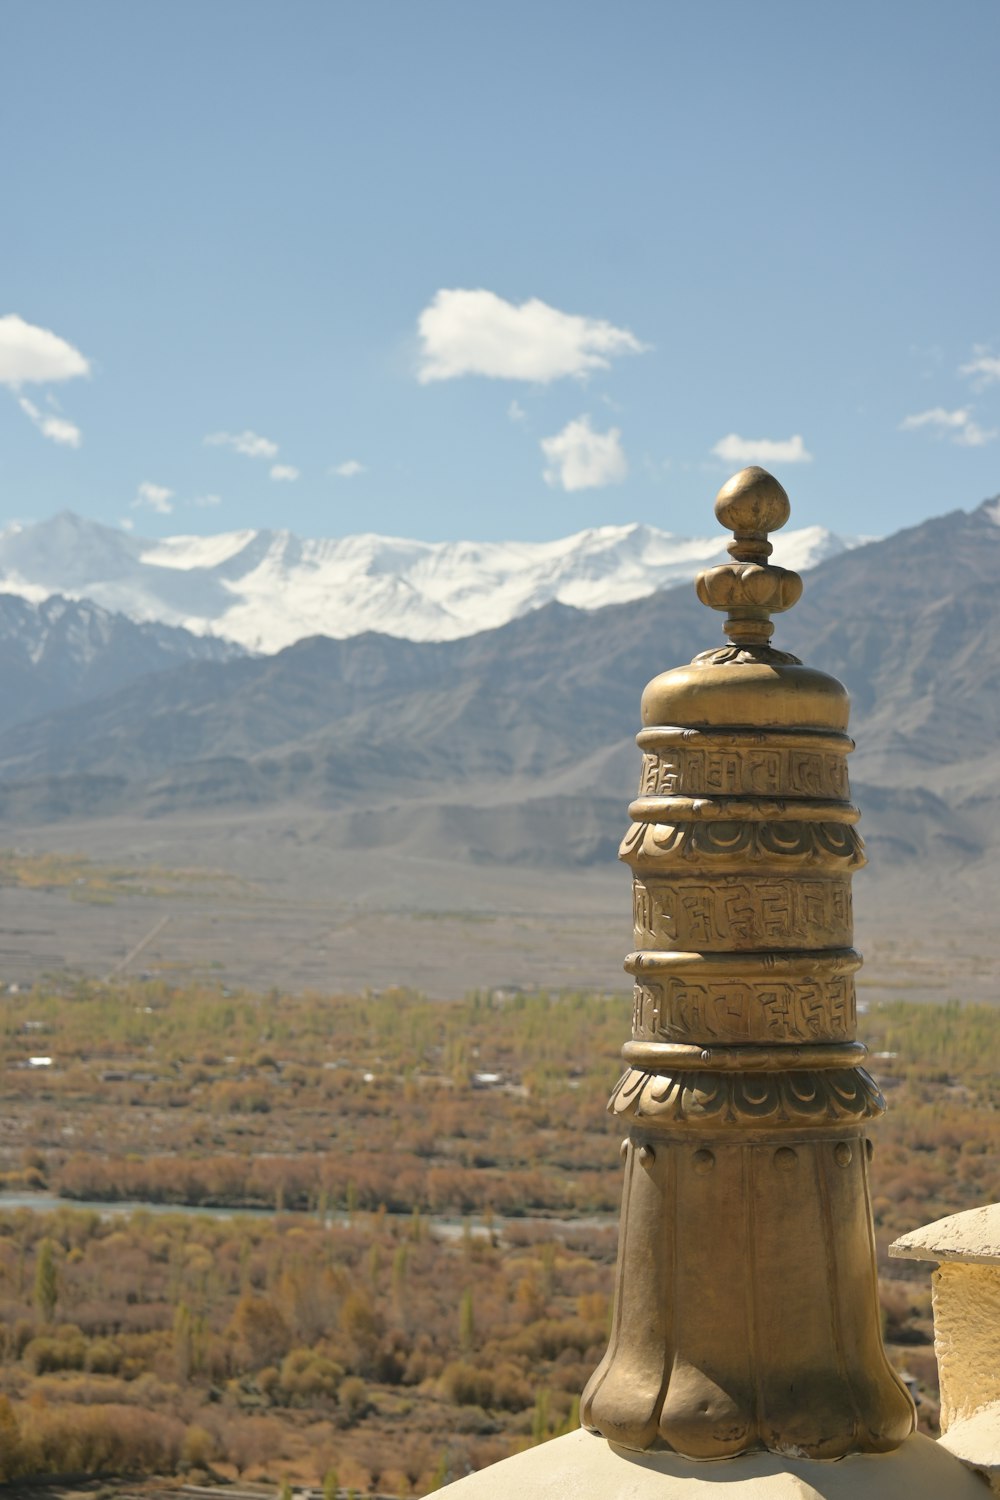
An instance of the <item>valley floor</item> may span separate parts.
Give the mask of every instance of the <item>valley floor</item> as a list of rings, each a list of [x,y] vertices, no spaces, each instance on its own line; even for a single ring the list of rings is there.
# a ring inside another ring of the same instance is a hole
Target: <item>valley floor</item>
[[[287,989],[352,990],[402,985],[438,998],[456,998],[475,988],[584,988],[626,993],[621,961],[632,945],[628,875],[613,859],[595,868],[475,864],[338,846],[323,813],[287,808],[278,813],[74,821],[33,827],[0,825],[1,892],[0,982],[33,983],[46,974],[106,975],[160,973],[196,980],[212,977],[254,988],[273,983]],[[938,1002],[954,998],[989,1003],[999,999],[1000,942],[992,881],[955,871],[935,883],[918,872],[868,868],[855,882],[856,941],[866,957],[858,988],[863,1004],[901,996]]]
[[[0,1481],[61,1473],[143,1474],[321,1486],[411,1496],[576,1425],[578,1396],[607,1339],[620,1187],[617,1130],[601,1107],[617,1075],[627,1004],[600,994],[480,991],[447,1005],[401,989],[358,995],[246,990],[160,979],[42,984],[4,996],[0,1059]],[[1000,1196],[999,1007],[893,1001],[872,1006],[861,1019],[891,1111],[877,1127],[872,1179],[885,1329],[893,1362],[917,1384],[923,1427],[933,1431],[937,1406],[926,1269],[885,1260],[887,1243],[902,1230]]]

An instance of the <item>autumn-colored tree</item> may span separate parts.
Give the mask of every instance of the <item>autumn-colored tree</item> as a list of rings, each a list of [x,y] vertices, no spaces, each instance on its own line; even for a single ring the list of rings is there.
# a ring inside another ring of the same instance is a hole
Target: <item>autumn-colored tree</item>
[[[290,1343],[289,1330],[281,1314],[267,1296],[245,1292],[237,1303],[228,1328],[236,1340],[245,1363],[255,1370],[279,1362],[288,1350]]]
[[[22,1439],[20,1427],[7,1395],[0,1395],[0,1484],[8,1485],[23,1473],[22,1462]]]

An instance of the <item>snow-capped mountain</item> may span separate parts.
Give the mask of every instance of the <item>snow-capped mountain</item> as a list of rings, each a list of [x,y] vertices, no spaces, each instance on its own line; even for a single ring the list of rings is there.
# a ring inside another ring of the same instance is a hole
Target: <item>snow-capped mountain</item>
[[[254,530],[150,540],[63,512],[45,523],[11,526],[0,533],[0,591],[38,602],[54,594],[86,599],[138,621],[155,621],[234,641],[254,651],[273,652],[312,634],[344,639],[370,630],[415,641],[449,640],[492,628],[552,601],[587,609],[634,600],[667,586],[688,582],[697,568],[725,559],[724,538],[688,539],[641,524],[592,528],[552,542],[424,542],[366,534],[330,539],[306,539],[284,530]],[[868,539],[839,536],[819,526],[775,536],[775,561],[801,571]]]

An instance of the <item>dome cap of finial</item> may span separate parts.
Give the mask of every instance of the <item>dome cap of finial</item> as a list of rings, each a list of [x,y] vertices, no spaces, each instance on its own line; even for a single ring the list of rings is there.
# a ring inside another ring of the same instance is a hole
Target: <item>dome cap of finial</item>
[[[734,534],[727,547],[731,560],[700,572],[695,583],[700,602],[727,614],[723,627],[731,644],[701,653],[692,664],[660,675],[649,684],[643,698],[643,721],[645,725],[797,727],[844,731],[850,706],[844,687],[833,678],[802,665],[796,657],[771,648],[772,615],[790,609],[802,595],[802,581],[798,574],[770,562],[772,547],[767,535],[784,525],[791,515],[788,495],[777,480],[760,467],[749,467],[734,475],[719,491],[714,505],[717,518]]]

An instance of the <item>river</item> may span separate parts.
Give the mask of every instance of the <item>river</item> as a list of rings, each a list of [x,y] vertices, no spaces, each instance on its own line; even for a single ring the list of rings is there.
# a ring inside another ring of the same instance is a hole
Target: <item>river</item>
[[[170,1204],[131,1200],[108,1202],[64,1198],[50,1192],[13,1191],[0,1193],[0,1212],[26,1209],[43,1213],[63,1209],[95,1213],[104,1218],[143,1212],[153,1215],[207,1216],[218,1219],[254,1218],[274,1218],[276,1211],[263,1208],[249,1208]],[[421,1220],[441,1239],[458,1239],[467,1229],[476,1237],[486,1237],[492,1232],[501,1233],[507,1227],[521,1226],[562,1230],[613,1228],[617,1222],[617,1215],[591,1215],[572,1218],[537,1216],[494,1216],[488,1221],[480,1216],[434,1215],[421,1213]],[[324,1215],[325,1225],[349,1225],[354,1218],[363,1222],[374,1217],[373,1211],[363,1210],[350,1215],[346,1212],[329,1212]],[[316,1221],[316,1213],[282,1211],[280,1217],[301,1222]],[[410,1223],[411,1213],[387,1211],[386,1218],[401,1223]]]

